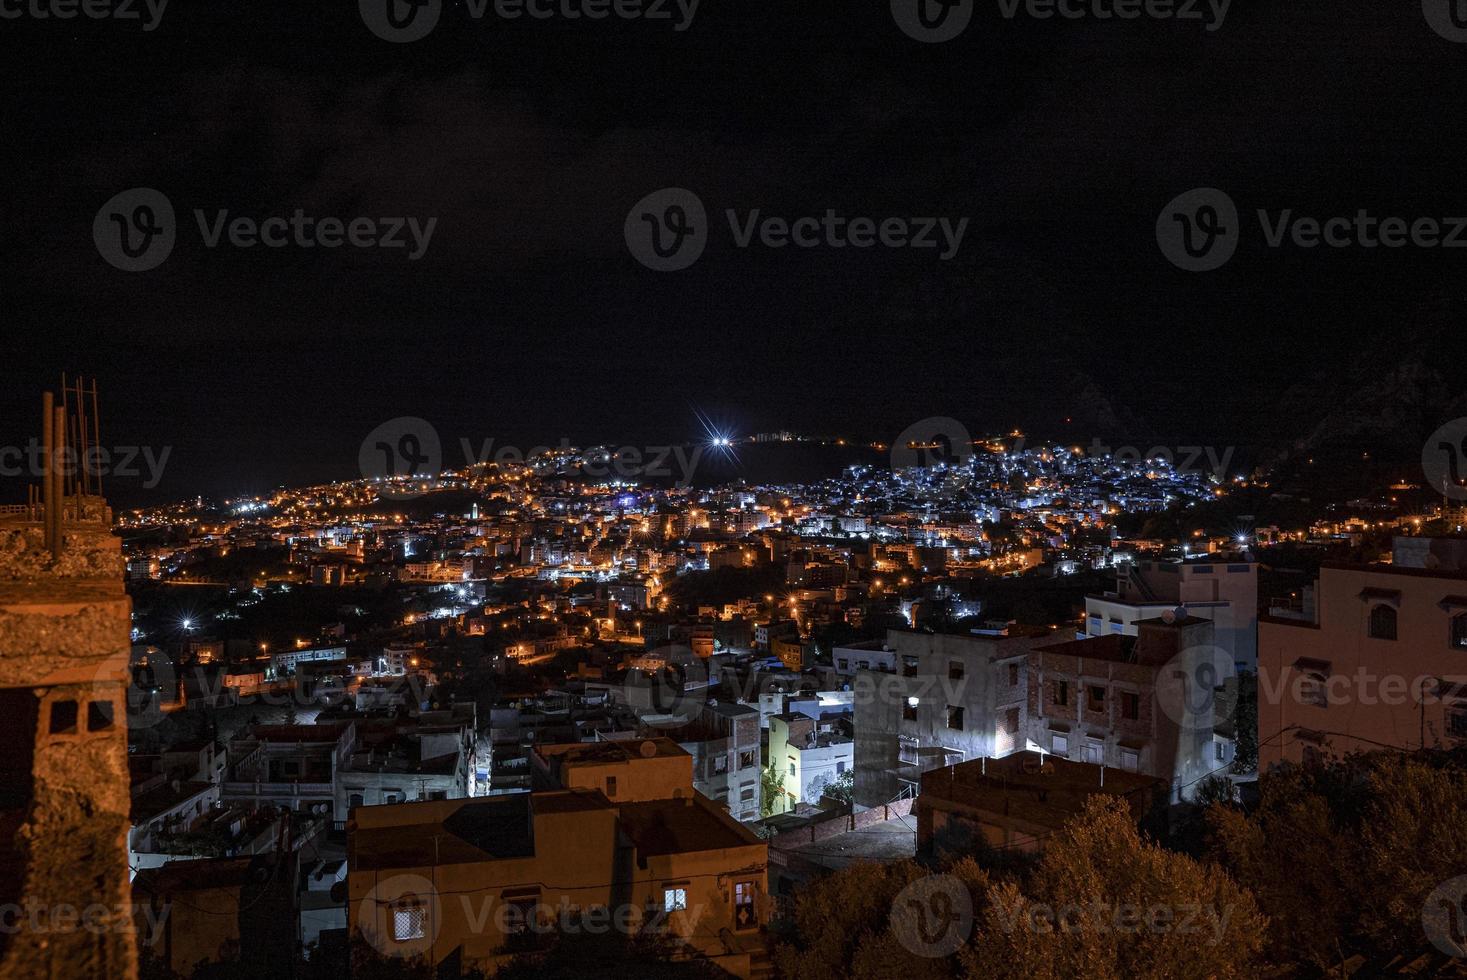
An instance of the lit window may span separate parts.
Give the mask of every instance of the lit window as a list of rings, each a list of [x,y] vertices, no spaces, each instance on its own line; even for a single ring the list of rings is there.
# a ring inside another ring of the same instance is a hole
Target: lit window
[[[421,905],[404,905],[393,908],[393,936],[395,941],[403,942],[425,938],[426,933],[426,908]]]
[[[1139,755],[1137,751],[1122,749],[1119,755],[1121,768],[1127,771],[1137,771],[1139,763]]]
[[[683,911],[687,909],[687,893],[685,887],[665,887],[664,892],[663,908],[665,912]]]

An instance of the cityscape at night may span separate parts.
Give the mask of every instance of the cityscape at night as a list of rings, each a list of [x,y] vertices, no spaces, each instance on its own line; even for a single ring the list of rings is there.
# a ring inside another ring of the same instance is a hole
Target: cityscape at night
[[[0,50],[21,84],[2,110],[5,371],[0,417],[0,980],[523,980],[838,980],[1467,978],[1467,346],[1458,325],[1467,216],[1458,170],[1467,130],[1448,93],[1467,76],[1467,2],[1434,0],[1344,10],[1316,0],[898,0],[853,6],[829,0],[364,0],[263,9],[199,0],[0,0]]]

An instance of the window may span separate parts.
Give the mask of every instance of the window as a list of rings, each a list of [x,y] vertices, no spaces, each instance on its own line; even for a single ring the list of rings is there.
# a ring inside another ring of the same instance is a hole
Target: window
[[[1139,753],[1135,750],[1126,749],[1122,748],[1119,753],[1120,767],[1125,770],[1134,772],[1138,770],[1139,766]]]
[[[364,805],[364,795],[361,793],[353,793],[349,795],[349,808],[359,807]]]
[[[1122,718],[1126,720],[1134,721],[1139,719],[1139,695],[1131,692],[1123,692],[1121,695],[1121,710]]]
[[[960,731],[963,730],[964,709],[960,706],[948,706],[947,711],[947,728]]]
[[[1011,687],[1017,686],[1019,682],[1019,666],[1016,664],[1011,664],[1007,666],[1008,684]]]
[[[1455,705],[1447,714],[1447,727],[1449,735],[1456,738],[1467,738],[1467,705]]]
[[[965,675],[963,663],[956,661],[949,661],[949,679],[954,680],[962,680]]]
[[[754,788],[751,786],[741,788],[740,802],[747,803],[754,801],[755,792]]]
[[[846,765],[845,761],[841,760],[836,762],[836,772],[838,776],[844,774],[846,771]]]
[[[1084,762],[1095,764],[1100,764],[1104,762],[1103,753],[1103,747],[1101,743],[1097,741],[1089,741],[1082,748],[1082,758]]]
[[[1052,690],[1052,701],[1054,705],[1063,707],[1068,706],[1068,681],[1053,681]]]
[[[393,923],[393,938],[397,943],[426,938],[426,907],[417,904],[398,905],[392,909]]]
[[[75,733],[77,725],[78,713],[77,701],[71,700],[52,702],[50,714],[50,735]]]
[[[742,751],[739,755],[739,769],[742,770],[754,767],[756,763],[754,751]]]
[[[918,721],[918,699],[914,697],[908,697],[903,706],[903,720],[914,722]]]
[[[608,776],[605,780],[605,795],[609,798],[614,798],[617,793],[617,777],[613,776]]]
[[[788,765],[789,773],[790,776],[797,776],[797,765],[795,761],[791,760]]]
[[[1068,734],[1055,732],[1057,733],[1052,733],[1051,740],[1051,750],[1052,754],[1063,756],[1068,756]]]
[[[721,775],[726,773],[728,769],[728,760],[726,754],[720,753],[712,758],[711,762],[713,775]]]
[[[1100,712],[1105,710],[1105,691],[1104,687],[1098,686],[1090,686],[1087,690],[1087,710]]]
[[[841,658],[838,662],[839,668],[841,672],[846,672],[850,670],[850,661],[846,658]]]
[[[905,656],[903,659],[903,676],[914,677],[918,675],[918,658],[914,656]]]
[[[520,892],[506,893],[501,897],[507,911],[505,918],[505,932],[511,936],[525,936],[538,925],[540,898],[539,892]]]
[[[735,927],[736,931],[748,931],[758,927],[758,923],[755,908],[756,882],[747,881],[736,883],[734,893],[734,907]]]
[[[687,891],[685,885],[664,887],[663,910],[667,912],[683,911],[687,909]]]
[[[112,701],[90,701],[88,707],[88,731],[101,731],[112,728],[114,716],[114,707]]]
[[[1373,607],[1370,614],[1369,625],[1369,634],[1371,638],[1393,641],[1397,639],[1397,611],[1391,606],[1381,604]]]
[[[1300,683],[1300,701],[1305,704],[1321,707],[1328,707],[1328,698],[1326,688],[1326,678],[1324,674],[1317,671],[1308,671],[1301,676]]]
[[[1451,622],[1450,641],[1452,646],[1458,649],[1467,649],[1467,612],[1452,617]]]

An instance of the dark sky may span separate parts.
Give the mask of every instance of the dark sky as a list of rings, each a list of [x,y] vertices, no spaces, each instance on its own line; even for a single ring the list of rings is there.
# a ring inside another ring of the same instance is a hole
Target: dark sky
[[[963,36],[938,45],[908,39],[884,2],[705,0],[685,32],[667,22],[474,19],[450,0],[434,33],[415,44],[388,44],[367,31],[354,2],[234,3],[176,0],[153,32],[119,21],[0,19],[0,47],[11,83],[1,111],[4,362],[0,441],[13,445],[35,432],[38,393],[65,369],[101,379],[107,444],[172,447],[164,482],[151,492],[123,480],[115,492],[131,504],[355,474],[361,438],[394,416],[423,415],[454,445],[460,435],[525,445],[569,439],[634,444],[692,437],[699,411],[740,432],[779,427],[889,439],[923,416],[954,415],[976,431],[1012,427],[1141,442],[1252,444],[1305,434],[1347,394],[1406,358],[1454,398],[1460,384],[1466,250],[1267,249],[1253,211],[1443,217],[1467,214],[1463,174],[1467,48],[1434,34],[1416,1],[1234,0],[1219,31],[1195,22],[1007,19],[987,0]],[[736,248],[722,215],[727,208],[792,218],[811,215],[968,218],[962,249],[946,263],[929,250]],[[436,217],[428,252],[412,263],[398,250],[204,247],[193,209],[261,219],[301,209],[313,217]],[[1243,213],[1239,254],[1216,273],[1183,273],[1161,255],[1154,228],[1166,202],[1201,185],[1226,189]],[[629,209],[649,193],[673,185],[695,191],[714,226],[706,253],[690,270],[656,274],[636,262],[622,237]],[[177,247],[158,269],[128,274],[103,261],[92,241],[93,218],[113,194],[141,185],[163,191],[179,214]],[[4,500],[24,493],[14,480],[0,482]]]

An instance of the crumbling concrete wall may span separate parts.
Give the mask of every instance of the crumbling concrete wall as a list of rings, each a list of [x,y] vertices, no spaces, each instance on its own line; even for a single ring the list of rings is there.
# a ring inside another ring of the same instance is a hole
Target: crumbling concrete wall
[[[126,843],[129,821],[126,693],[131,607],[125,592],[120,544],[103,523],[65,528],[63,553],[56,559],[43,549],[39,524],[0,523],[0,687],[27,705],[35,698],[34,729],[30,744],[0,745],[0,751],[30,754],[33,791],[0,814],[0,864],[6,876],[6,908],[0,909],[0,978],[136,978],[137,972]]]

